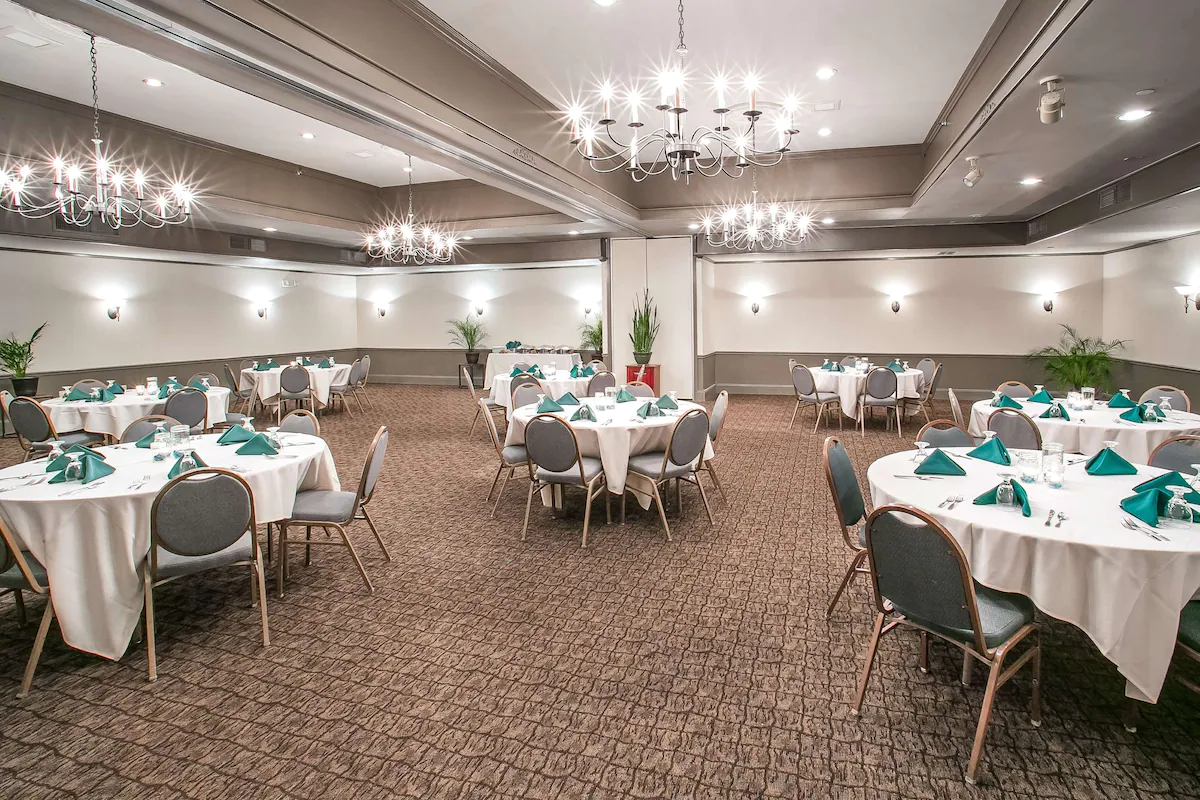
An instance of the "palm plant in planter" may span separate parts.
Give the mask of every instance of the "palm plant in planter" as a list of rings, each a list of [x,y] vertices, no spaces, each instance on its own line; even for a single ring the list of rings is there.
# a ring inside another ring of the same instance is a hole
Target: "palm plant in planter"
[[[631,333],[629,334],[633,349],[634,361],[640,365],[645,365],[650,363],[653,345],[659,331],[659,324],[656,307],[647,288],[640,301],[635,303]]]
[[[1031,359],[1044,359],[1043,369],[1050,380],[1061,388],[1077,390],[1087,386],[1111,390],[1112,353],[1125,347],[1125,340],[1106,341],[1098,337],[1081,337],[1075,328],[1065,324],[1058,344],[1031,351],[1027,356]]]
[[[598,317],[594,324],[585,322],[580,326],[582,336],[581,349],[589,351],[590,360],[598,360],[602,358],[604,343],[603,322],[602,318]]]
[[[17,340],[13,334],[0,342],[0,362],[11,375],[14,394],[18,396],[35,396],[39,378],[27,374],[28,367],[34,358],[32,352],[33,346],[48,323],[44,322],[36,329],[27,341]]]
[[[479,360],[478,348],[487,333],[482,323],[473,314],[469,314],[463,320],[448,320],[447,323],[452,327],[448,330],[451,344],[463,348],[466,352],[466,360],[468,364],[477,364]]]

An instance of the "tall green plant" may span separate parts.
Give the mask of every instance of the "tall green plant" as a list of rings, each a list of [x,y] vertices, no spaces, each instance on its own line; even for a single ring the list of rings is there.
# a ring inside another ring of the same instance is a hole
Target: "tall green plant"
[[[583,349],[598,352],[603,352],[604,344],[603,322],[602,318],[597,317],[595,324],[584,322],[580,328],[582,339],[581,345]]]
[[[647,353],[651,352],[660,327],[658,320],[656,307],[647,288],[640,301],[635,301],[632,329],[629,335],[635,353]]]
[[[458,346],[468,351],[473,351],[477,349],[487,334],[485,327],[474,315],[469,314],[463,320],[446,320],[451,327],[447,332],[450,334],[450,341],[452,345]]]
[[[32,351],[33,346],[48,323],[44,322],[37,328],[29,339],[24,341],[17,340],[11,332],[9,337],[0,341],[0,361],[11,375],[16,378],[26,378],[28,367],[34,358]]]
[[[1061,388],[1077,389],[1088,386],[1111,390],[1112,353],[1124,348],[1127,340],[1106,341],[1098,337],[1081,337],[1075,328],[1065,324],[1058,344],[1031,351],[1027,356],[1031,359],[1044,359],[1043,369],[1049,380]]]

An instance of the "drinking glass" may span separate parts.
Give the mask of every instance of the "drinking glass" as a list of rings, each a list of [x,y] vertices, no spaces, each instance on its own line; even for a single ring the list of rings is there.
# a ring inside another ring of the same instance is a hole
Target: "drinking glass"
[[[1163,397],[1158,401],[1158,405],[1164,416],[1169,416],[1172,409],[1171,403],[1169,397]]]
[[[912,459],[913,462],[918,463],[922,462],[927,458],[929,454],[927,450],[929,443],[924,441],[918,441],[914,443],[918,449]]]
[[[1119,389],[1119,393],[1124,396],[1126,400],[1132,401],[1130,395],[1130,389],[1126,388]]]
[[[1082,405],[1081,393],[1076,391],[1068,391],[1068,406],[1073,410],[1080,410]]]
[[[677,401],[677,390],[669,390],[668,395],[672,401]]]
[[[824,360],[823,367],[829,366],[831,362],[829,358],[825,358]]]
[[[1114,440],[1105,440],[1103,443],[1104,448],[1115,452],[1118,448],[1119,442]]]
[[[77,480],[82,478],[82,465],[79,453],[68,453],[68,462],[65,471],[64,479],[67,481]]]
[[[1040,469],[1038,453],[1030,451],[1017,452],[1017,461],[1020,481],[1029,484],[1036,483]]]
[[[905,361],[902,362],[902,367],[904,371],[908,371],[910,369],[909,364],[909,362]]]
[[[997,406],[999,405],[1002,394],[1000,390],[993,390],[992,406]]]
[[[1044,384],[1034,384],[1034,394],[1038,394],[1044,390]]]
[[[177,376],[169,376],[169,381],[174,382],[178,382]]]
[[[1095,397],[1095,388],[1086,386],[1082,388],[1081,393],[1082,403],[1085,410],[1089,410],[1094,407]]]
[[[180,472],[186,472],[197,468],[198,465],[196,459],[195,453],[193,450],[189,450],[184,452],[180,459]]]
[[[93,388],[91,391],[91,397],[94,399],[99,399],[101,395],[100,388]]]
[[[171,445],[174,449],[189,442],[190,431],[189,427],[183,424],[175,425],[170,427],[171,439]]]
[[[49,450],[47,463],[51,462],[63,455],[63,449],[62,444],[59,440],[54,440],[49,443],[50,450]]]
[[[1058,489],[1063,487],[1065,466],[1063,444],[1051,442],[1043,444],[1042,455],[1042,469],[1045,482],[1052,488]]]
[[[266,437],[269,443],[277,450],[282,449],[282,443],[279,437],[279,427],[275,426],[268,427]]]
[[[336,361],[334,357],[330,356],[328,360],[331,367],[335,365]]]
[[[1161,527],[1178,528],[1190,528],[1193,518],[1192,510],[1184,498],[1190,487],[1173,485],[1168,487],[1173,494],[1165,507],[1165,515],[1160,522]]]
[[[1163,418],[1162,412],[1159,409],[1158,405],[1154,402],[1147,402],[1145,405],[1145,418],[1148,420],[1156,421]]]
[[[546,395],[539,393],[537,396],[537,404],[540,408],[541,403],[545,401]]]
[[[165,459],[170,449],[170,438],[171,434],[163,428],[159,428],[155,433],[151,442],[151,449],[153,460],[157,462]]]
[[[66,395],[70,392],[71,388],[70,386],[63,386],[60,392],[60,397],[65,399]]]
[[[999,473],[1002,483],[997,487],[996,504],[1000,509],[1007,511],[1015,511],[1019,509],[1017,502],[1016,494],[1012,483],[1013,473]]]
[[[615,399],[617,391],[616,387],[606,387],[604,390],[604,396],[606,400]]]
[[[142,383],[135,386],[135,393],[139,396],[143,396],[145,393],[145,387]]]
[[[991,441],[995,437],[996,433],[995,431],[989,429],[983,431],[985,439],[985,444]]]

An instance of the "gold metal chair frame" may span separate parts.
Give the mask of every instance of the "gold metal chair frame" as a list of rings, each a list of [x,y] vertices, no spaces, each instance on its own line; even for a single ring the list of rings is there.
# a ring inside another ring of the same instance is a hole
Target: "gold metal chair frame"
[[[1159,451],[1174,443],[1183,442],[1196,442],[1197,458],[1200,459],[1200,435],[1189,434],[1185,434],[1170,438],[1157,445],[1151,453],[1147,463],[1153,466],[1155,458]]]
[[[838,517],[838,522],[845,544],[853,551],[853,555],[840,584],[827,608],[826,619],[831,618],[839,600],[857,574],[869,574],[869,568],[864,566],[867,551],[859,545],[857,538],[853,536],[842,521],[837,492],[829,460],[829,451],[835,444],[841,444],[840,438],[828,436],[823,444],[822,459],[823,468]],[[866,496],[863,496],[864,510],[869,513]]]
[[[510,478],[515,477],[515,470],[523,464],[515,464],[511,465],[505,462],[502,455],[503,448],[500,442],[497,428],[493,417],[488,412],[485,416],[485,424],[499,461],[499,466],[486,498],[485,502],[491,501],[492,493],[496,491],[497,484],[505,470],[509,470],[501,484],[491,511],[490,516],[494,518],[504,490]],[[477,402],[481,412],[485,410],[486,398],[480,398]]]
[[[165,414],[151,414],[139,418],[130,423],[124,430],[119,438],[119,443],[128,443],[125,437],[129,430],[135,426],[143,422],[154,423],[162,422],[168,424],[168,426],[181,424],[179,421]]]
[[[795,386],[796,381],[792,380],[792,387],[797,401],[787,430],[792,430],[797,414],[803,406],[813,406],[815,410],[815,421],[813,431],[815,435],[827,406],[836,405],[840,412],[841,406],[840,398],[836,396],[826,401],[819,401],[815,378],[812,370],[807,366],[790,359],[789,376],[794,375],[795,370],[802,369],[808,372],[813,382],[813,399],[804,398]],[[843,430],[843,414],[838,413],[839,430]]]
[[[663,477],[670,463],[670,455],[679,426],[685,419],[697,415],[704,415],[707,429],[708,415],[703,409],[693,409],[680,416],[673,426],[670,439],[664,451],[664,458],[657,477],[641,475],[652,481],[652,490],[649,494],[629,484],[627,479],[626,491],[652,498],[656,505],[667,540],[672,540],[659,487],[673,479]],[[682,513],[682,501],[681,482],[693,483],[698,489],[711,526],[715,524],[706,493],[699,479],[699,473],[704,457],[703,447],[689,476],[675,476],[676,502],[677,511]],[[625,524],[626,493],[622,493],[621,502],[621,523]]]
[[[575,450],[574,465],[578,467],[580,480],[579,487],[586,490],[586,502],[581,547],[586,548],[590,521],[592,501],[601,491],[607,489],[606,477],[603,467],[591,482],[586,481],[578,440],[573,428],[561,419],[551,414],[537,414],[527,423],[526,430],[540,420],[550,420],[565,427],[571,434]],[[535,491],[540,493],[542,489],[560,486],[564,489],[572,485],[538,481],[535,472],[537,466],[530,455],[527,465],[530,484],[527,500],[524,522],[521,535],[521,541],[526,541],[530,514]],[[606,524],[611,524],[611,492],[604,491],[606,504]]]
[[[311,419],[315,432],[313,435],[320,437],[320,425],[319,418],[311,411],[301,408],[296,408],[284,415],[280,423],[281,426],[289,417],[307,417]]]
[[[966,436],[968,440],[973,439],[963,426],[952,420],[941,418],[929,421],[921,428],[916,438],[916,441],[922,441],[924,434],[931,429],[937,430],[958,429]]]
[[[1143,392],[1138,401],[1139,404],[1146,402],[1146,398],[1149,393],[1158,390],[1170,392],[1177,392],[1185,399],[1185,409],[1176,409],[1191,413],[1191,401],[1187,393],[1177,387],[1168,385],[1158,385]]]
[[[291,368],[290,366],[285,368],[280,374],[280,381],[279,394],[277,395],[274,403],[264,404],[266,405],[274,405],[276,413],[276,422],[277,426],[281,423],[283,414],[282,409],[285,403],[292,402],[299,404],[295,408],[303,408],[302,404],[305,402],[305,398],[292,398],[286,399],[282,396],[285,390],[283,386],[282,379],[283,372]],[[300,367],[300,369],[304,369],[307,377],[307,401],[311,408],[315,408],[315,394],[313,386],[313,376],[306,368]]]
[[[1027,385],[1020,381],[1014,380],[1010,380],[1001,383],[998,387],[996,391],[1000,391],[1003,395],[1005,387],[1018,387],[1026,393],[1024,397],[1028,397],[1032,396],[1032,390]]]
[[[1042,449],[1042,438],[1040,430],[1032,418],[1018,409],[1010,408],[998,408],[990,413],[987,420],[986,430],[992,430],[992,420],[999,415],[1014,415],[1023,418],[1029,425],[1033,432],[1035,438],[1037,451]]]
[[[702,457],[700,466],[697,472],[703,471],[708,473],[714,486],[718,491],[723,499],[727,500],[727,496],[712,464],[712,459],[703,459]],[[722,390],[718,395],[717,403],[723,395],[726,399],[726,413],[728,413],[728,391]],[[714,450],[714,459],[717,443],[710,437],[710,443]],[[724,425],[724,417],[722,417],[718,430],[718,437]]]
[[[484,413],[483,409],[486,407],[486,413],[490,414],[498,412],[503,413],[505,410],[503,406],[492,402],[485,397],[481,398],[476,394],[472,376],[466,365],[461,365],[460,370],[466,381],[467,387],[471,395],[476,406],[476,411],[469,430],[469,436],[472,436],[475,428],[479,421],[481,413]],[[487,405],[481,405],[480,400]]]
[[[43,587],[35,578],[23,554],[21,547],[3,519],[0,519],[0,532],[11,554],[13,560],[28,584],[33,593],[45,596],[46,601],[43,615],[27,663],[21,688],[16,695],[18,699],[22,699],[28,695],[54,614],[49,585]],[[20,625],[24,627],[27,623],[22,591],[14,588],[13,593],[18,612]]]
[[[937,362],[934,369],[932,376],[927,384],[923,387],[923,391],[920,397],[915,400],[918,408],[928,424],[930,422],[929,411],[932,411],[933,392],[941,373],[943,366],[942,362]],[[907,412],[908,398],[901,401],[904,407],[904,411]]]
[[[14,397],[10,404],[22,400],[26,400],[35,404],[43,415],[48,426],[49,437],[46,441],[57,440],[59,435],[53,423],[52,419],[42,403],[33,398],[23,397]],[[17,435],[19,445],[25,452],[22,463],[27,462],[34,454],[33,443],[25,439],[15,425],[12,427]],[[9,416],[11,420],[11,414]]]
[[[963,415],[962,409],[953,388],[948,388],[948,398],[951,405],[952,413],[954,418],[954,422],[960,427],[967,431],[967,424]]]
[[[868,394],[867,388],[872,374],[881,371],[886,371],[894,375],[888,367],[875,367],[866,374],[863,383],[863,388],[859,395],[858,404],[858,417],[857,421],[861,429],[861,435],[865,439],[865,429],[867,406],[865,401],[869,396],[875,399],[888,399],[875,397]],[[898,436],[903,439],[902,424],[901,420],[903,402],[899,395],[899,387],[897,379],[895,394],[891,399],[895,401],[893,406],[871,406],[871,408],[884,408],[887,427],[890,431],[890,419],[886,412],[893,412],[895,417]]]

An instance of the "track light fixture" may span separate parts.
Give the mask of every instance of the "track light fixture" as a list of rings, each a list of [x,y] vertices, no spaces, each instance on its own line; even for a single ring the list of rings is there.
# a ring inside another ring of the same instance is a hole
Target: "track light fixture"
[[[984,173],[978,164],[980,158],[976,157],[967,157],[966,160],[968,162],[970,169],[966,176],[963,179],[963,184],[969,188],[973,188],[982,178]]]
[[[1042,87],[1043,93],[1039,100],[1038,110],[1041,123],[1049,125],[1059,122],[1063,117],[1063,109],[1065,105],[1065,93],[1063,89],[1063,78],[1059,76],[1051,76],[1038,80]]]

